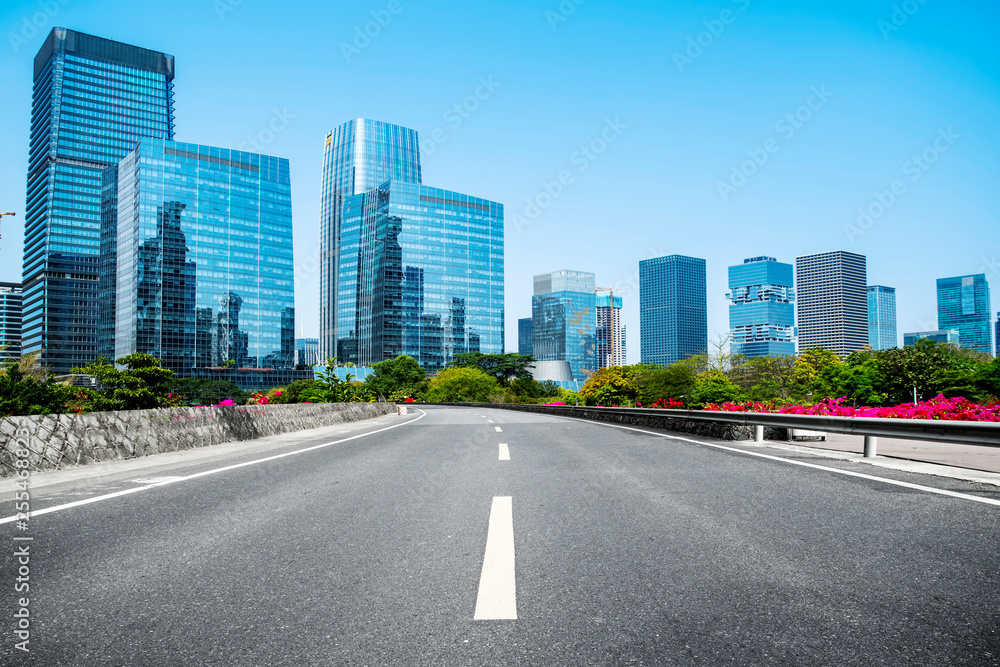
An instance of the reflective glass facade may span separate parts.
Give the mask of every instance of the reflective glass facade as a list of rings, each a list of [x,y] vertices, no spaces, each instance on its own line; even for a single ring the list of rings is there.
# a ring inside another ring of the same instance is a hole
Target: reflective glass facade
[[[729,300],[730,348],[732,353],[753,357],[795,354],[793,268],[791,264],[778,262],[776,258],[763,256],[743,260],[743,264],[730,266],[728,272]]]
[[[844,251],[835,251],[796,258],[796,286],[799,350],[823,347],[844,356],[863,349],[868,343],[867,269],[865,256]]]
[[[626,328],[621,322],[622,297],[615,297],[609,296],[598,296],[596,300],[596,307],[597,319],[595,336],[596,340],[595,350],[597,369],[617,366],[627,365],[626,335]]]
[[[898,338],[896,320],[896,288],[876,285],[867,287],[868,311],[869,345],[875,350],[881,350],[890,349],[898,346]]]
[[[172,56],[61,28],[53,29],[35,58],[24,239],[24,351],[44,350],[43,360],[57,373],[68,373],[71,367],[91,362],[97,355],[98,281],[104,169],[125,157],[142,137],[172,139],[174,130],[173,97],[174,60]],[[107,293],[100,296],[107,307]]]
[[[344,199],[338,242],[337,273],[336,354],[339,362],[367,366],[406,353],[431,372],[441,369],[462,352],[502,353],[504,349],[504,265],[503,206],[495,202],[409,182],[391,180],[376,189]]]
[[[706,263],[704,259],[677,255],[640,261],[640,355],[642,363],[667,365],[707,351],[707,308]]]
[[[421,184],[421,174],[418,135],[416,131],[396,125],[364,119],[355,119],[336,128],[326,136],[322,181],[320,235],[320,359],[337,356],[338,314],[343,311],[338,305],[342,228],[342,216],[345,198],[370,191],[391,180]]]
[[[958,346],[960,339],[959,332],[956,328],[955,330],[939,331],[909,332],[904,334],[904,346],[913,346],[917,340],[924,339],[929,339],[934,341]]]
[[[225,149],[146,138],[118,167],[115,358],[136,352],[152,353],[179,376],[230,378],[248,388],[274,387],[306,375],[295,372],[292,227],[289,166],[286,159]]]
[[[562,270],[534,276],[534,293],[532,299],[533,353],[537,361],[568,361],[574,381],[583,381],[597,369],[596,356],[596,313],[595,276],[591,273],[567,270]]]
[[[991,295],[985,274],[970,275],[937,279],[938,328],[942,330],[955,329],[959,330],[961,347],[974,349],[989,355],[993,355]]]
[[[520,318],[518,321],[518,353],[524,355],[533,355],[533,332],[532,319],[530,318]]]
[[[14,283],[0,282],[0,361],[16,360],[20,357],[21,349],[22,289],[21,283]]]

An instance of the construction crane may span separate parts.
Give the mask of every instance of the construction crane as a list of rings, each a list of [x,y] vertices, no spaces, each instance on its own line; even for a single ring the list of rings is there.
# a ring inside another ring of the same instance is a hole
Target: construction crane
[[[0,222],[2,222],[2,217],[6,215],[12,216],[16,216],[16,213],[12,212],[9,212],[5,213],[0,213]],[[2,235],[0,235],[0,238],[2,238]]]
[[[638,289],[635,287],[595,287],[595,294],[601,292],[609,292],[610,318],[610,325],[611,329],[610,342],[610,359],[606,360],[609,367],[614,365],[616,354],[615,346],[616,342],[616,331],[619,331],[620,323],[616,315],[614,305],[614,295],[616,290],[618,291]],[[601,362],[598,360],[598,367],[601,367]]]

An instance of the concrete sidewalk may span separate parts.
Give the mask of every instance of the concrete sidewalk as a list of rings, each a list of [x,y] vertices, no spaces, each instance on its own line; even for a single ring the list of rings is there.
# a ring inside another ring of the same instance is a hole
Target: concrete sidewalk
[[[1000,473],[1000,442],[996,448],[992,447],[888,438],[879,438],[877,444],[877,456],[888,457],[933,463],[973,470]],[[786,443],[806,447],[854,453],[860,456],[863,452],[864,437],[830,433],[825,442],[809,439]]]

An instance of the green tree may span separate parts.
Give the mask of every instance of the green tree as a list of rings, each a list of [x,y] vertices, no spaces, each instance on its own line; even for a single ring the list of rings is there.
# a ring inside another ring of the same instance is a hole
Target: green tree
[[[636,379],[636,374],[633,368],[628,366],[617,366],[613,367],[600,369],[591,375],[580,389],[580,393],[586,400],[588,405],[620,405],[634,402],[640,391],[640,386]]]
[[[225,400],[231,400],[238,404],[244,404],[251,397],[251,392],[245,391],[233,382],[229,381],[203,378],[182,378],[173,380],[170,392],[185,405],[193,406],[200,405],[216,405]]]
[[[100,389],[88,391],[90,400],[85,410],[92,411],[147,409],[169,406],[171,402],[169,394],[174,372],[163,367],[160,359],[146,353],[136,353],[119,358],[116,363],[126,368],[121,370],[112,365],[107,358],[103,357],[82,367],[73,368],[72,372],[78,374],[86,374],[96,378]]]
[[[25,374],[18,364],[12,364],[0,372],[0,416],[47,414],[62,412],[66,401],[73,397],[75,393],[72,387],[57,384],[51,380],[40,380]]]
[[[981,364],[976,370],[974,381],[982,396],[996,399],[1000,399],[1000,356],[991,362]]]
[[[470,367],[455,367],[441,370],[430,381],[426,397],[429,402],[486,402],[496,392],[499,387],[497,379],[476,368]]]
[[[393,359],[376,363],[372,366],[373,372],[365,381],[366,387],[375,394],[387,397],[393,400],[400,400],[410,397],[416,398],[426,391],[428,384],[426,371],[415,359],[406,355],[400,355]]]
[[[796,359],[794,355],[780,355],[757,357],[743,360],[739,363],[734,365],[728,376],[751,401],[789,400],[796,378]]]
[[[532,377],[528,368],[536,359],[530,355],[523,355],[515,353],[495,354],[471,353],[457,354],[454,361],[448,367],[471,367],[476,368],[495,378],[499,384],[505,386],[509,384],[512,379],[527,379]]]
[[[274,402],[280,404],[291,404],[300,403],[306,400],[303,395],[309,390],[315,388],[317,381],[314,379],[303,379],[294,381],[286,387],[280,389],[281,395],[275,397]]]
[[[634,367],[636,380],[639,390],[636,399],[644,405],[650,405],[659,399],[675,399],[690,403],[692,391],[695,385],[696,372],[696,365],[688,361],[680,361],[665,367],[639,364]]]
[[[695,407],[710,403],[738,402],[744,399],[739,387],[732,382],[725,374],[717,370],[708,370],[698,374],[695,378],[694,386],[691,392],[690,404]]]
[[[305,401],[313,403],[324,403],[363,402],[375,399],[375,395],[363,383],[352,381],[353,375],[347,372],[345,380],[341,380],[336,374],[336,358],[328,358],[325,368],[319,373],[319,377],[315,379],[315,383],[303,389],[300,396]]]

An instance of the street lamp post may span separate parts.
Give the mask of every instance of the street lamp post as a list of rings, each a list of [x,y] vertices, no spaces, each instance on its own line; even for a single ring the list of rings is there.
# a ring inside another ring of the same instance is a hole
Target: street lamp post
[[[0,213],[0,222],[2,222],[2,217],[6,215],[11,216],[16,216],[16,213],[12,212],[8,212],[4,213]],[[0,238],[2,238],[2,235],[0,235]]]

